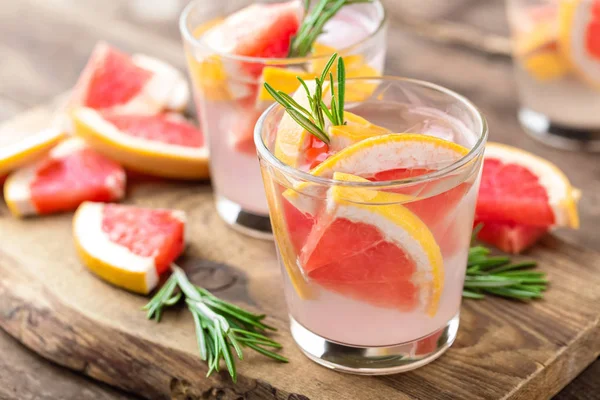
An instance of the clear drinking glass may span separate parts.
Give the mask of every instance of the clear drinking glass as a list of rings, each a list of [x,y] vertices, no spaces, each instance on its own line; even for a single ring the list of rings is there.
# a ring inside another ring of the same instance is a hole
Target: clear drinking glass
[[[414,159],[396,167],[408,173],[407,178],[391,181],[350,182],[315,176],[285,164],[274,156],[274,147],[278,124],[285,111],[277,104],[262,115],[256,126],[255,137],[284,283],[294,340],[308,357],[327,367],[357,374],[389,374],[417,368],[439,357],[455,340],[459,322],[459,311],[487,131],[485,119],[467,99],[449,90],[427,82],[389,77],[372,79],[349,79],[346,84],[347,92],[354,86],[375,88],[372,94],[361,101],[349,102],[345,109],[393,132],[429,135],[462,145],[467,149],[450,162],[429,151],[414,153]],[[406,249],[416,248],[413,239],[426,231],[433,235],[419,245],[427,251],[439,251],[441,262],[413,261],[422,266],[409,277],[396,271],[397,262],[393,248],[397,243]],[[411,221],[414,236],[402,234],[388,218]],[[373,163],[388,157],[379,152]],[[365,242],[364,252],[354,252]],[[341,264],[352,268],[338,269]],[[314,258],[317,251],[320,264]]]
[[[521,124],[532,137],[554,147],[577,150],[600,151],[600,0],[507,0],[508,19],[512,29],[516,78],[521,102],[519,117]]]
[[[348,59],[347,72],[349,76],[380,76],[383,69],[386,50],[386,18],[383,7],[378,0],[369,3],[346,6],[325,26],[327,32],[319,37],[314,55],[309,57],[279,59],[246,57],[220,53],[208,43],[205,33],[214,22],[229,15],[240,8],[261,1],[239,0],[195,0],[182,13],[180,24],[200,122],[209,143],[212,181],[218,214],[230,225],[243,232],[259,238],[272,238],[268,209],[257,160],[253,137],[255,123],[264,110],[274,102],[261,83],[267,81],[278,90],[292,93],[299,85],[296,75],[308,79],[321,70],[335,50]]]

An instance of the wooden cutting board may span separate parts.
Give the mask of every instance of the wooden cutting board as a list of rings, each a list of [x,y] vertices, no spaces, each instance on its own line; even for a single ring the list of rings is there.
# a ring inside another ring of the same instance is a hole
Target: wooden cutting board
[[[216,215],[209,184],[137,183],[130,187],[127,202],[145,206],[157,206],[183,209],[189,214],[191,245],[181,263],[193,281],[228,299],[269,314],[271,323],[281,329],[276,338],[284,344],[284,354],[292,360],[287,366],[247,352],[247,360],[239,363],[240,382],[234,386],[225,373],[205,379],[206,365],[198,358],[191,316],[183,309],[168,311],[161,324],[147,321],[141,309],[148,299],[115,288],[94,277],[78,261],[71,241],[71,214],[23,220],[12,219],[4,205],[0,206],[0,326],[25,345],[45,357],[93,378],[151,399],[413,399],[525,399],[548,398],[561,389],[600,354],[600,254],[549,236],[529,254],[550,277],[552,284],[544,300],[528,304],[499,299],[465,300],[461,312],[461,325],[457,341],[445,355],[430,365],[409,373],[382,377],[360,377],[336,373],[312,363],[301,354],[290,337],[279,269],[273,244],[245,237],[229,229]],[[32,110],[3,125],[0,134],[15,134],[20,130],[44,127],[51,117],[51,107]]]

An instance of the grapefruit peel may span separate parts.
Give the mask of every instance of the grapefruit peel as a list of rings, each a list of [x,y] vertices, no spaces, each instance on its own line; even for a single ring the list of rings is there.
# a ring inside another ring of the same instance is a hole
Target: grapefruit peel
[[[55,146],[66,137],[65,133],[58,129],[50,128],[27,136],[20,140],[0,147],[0,177],[18,168],[37,160],[45,155]]]

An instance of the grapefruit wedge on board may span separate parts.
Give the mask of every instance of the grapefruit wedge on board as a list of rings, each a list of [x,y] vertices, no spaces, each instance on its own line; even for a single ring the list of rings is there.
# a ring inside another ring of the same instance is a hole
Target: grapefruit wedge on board
[[[83,201],[115,201],[124,197],[126,181],[125,171],[120,165],[89,148],[82,139],[72,138],[63,142],[54,148],[47,157],[35,163],[13,172],[8,178],[4,186],[4,198],[12,214],[19,217],[40,214],[48,214],[75,210]]]
[[[84,138],[89,145],[101,153],[117,161],[130,170],[154,176],[177,179],[208,179],[208,150],[201,131],[177,114],[144,115],[121,115],[101,112],[88,108],[77,108],[72,113],[75,135]]]
[[[62,140],[67,136],[59,129],[52,128],[41,131],[29,133],[16,133],[0,137],[0,177],[5,176],[10,172],[29,163],[37,160],[45,155]]]
[[[189,88],[186,80],[182,73],[167,63],[145,55],[128,55],[103,42],[99,42],[95,47],[86,66],[80,76],[71,96],[68,108],[83,106],[101,110],[108,110],[119,113],[154,114],[164,109],[181,110],[185,108],[189,100]]]
[[[577,193],[566,176],[557,166],[542,158],[517,148],[497,143],[488,143],[485,152],[485,158],[476,212],[476,220],[481,221],[507,222],[541,227],[558,226],[578,228],[579,222],[577,207]]]
[[[137,293],[147,294],[158,284],[160,275],[166,271],[174,260],[183,252],[185,244],[185,214],[181,211],[162,209],[143,208],[125,205],[85,202],[78,209],[73,220],[73,233],[77,252],[83,262],[90,270],[103,279],[115,285]]]
[[[572,186],[568,179],[560,169],[548,161],[523,150],[498,143],[487,143],[485,157],[476,210],[476,224],[484,224],[477,237],[482,241],[491,244],[508,253],[519,253],[531,246],[549,230],[554,227],[566,227],[577,229],[579,225],[577,203],[581,193]]]
[[[432,316],[436,313],[443,286],[444,269],[442,255],[433,235],[425,224],[413,213],[399,203],[406,200],[406,195],[335,185],[328,192],[327,208],[309,235],[300,255],[300,262],[305,273],[310,280],[334,292],[381,307],[398,309],[404,311],[423,310]],[[363,178],[336,172],[334,178],[340,181],[368,182]]]

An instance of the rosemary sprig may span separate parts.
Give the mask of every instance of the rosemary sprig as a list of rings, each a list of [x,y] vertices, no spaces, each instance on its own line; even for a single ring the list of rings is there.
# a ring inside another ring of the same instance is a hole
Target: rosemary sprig
[[[304,0],[304,18],[297,33],[292,39],[288,55],[288,57],[303,57],[309,54],[312,50],[313,45],[318,37],[323,31],[325,25],[339,10],[348,5],[360,3],[368,3],[374,0],[320,0],[311,11],[310,6],[311,0]]]
[[[472,246],[469,251],[466,275],[463,291],[463,297],[474,299],[484,299],[486,294],[525,301],[544,297],[542,292],[546,290],[548,282],[545,272],[527,271],[537,265],[534,261],[529,261],[517,263],[511,263],[509,257],[499,256],[490,256],[490,250],[483,246]]]
[[[330,58],[320,76],[315,78],[315,86],[314,93],[311,92],[307,84],[302,78],[298,77],[297,78],[304,89],[309,103],[309,108],[306,108],[301,105],[288,94],[282,91],[276,89],[266,82],[264,83],[264,87],[277,102],[283,106],[292,119],[306,130],[322,141],[328,144],[330,143],[330,139],[326,131],[326,118],[334,126],[344,125],[345,89],[345,80],[346,80],[344,59],[335,53]],[[331,93],[331,108],[328,107],[323,100],[325,82],[329,82]],[[337,85],[334,84],[333,73],[330,72],[337,59]]]
[[[217,298],[207,290],[192,284],[182,269],[176,265],[172,265],[172,275],[163,286],[143,309],[147,311],[147,318],[160,322],[164,308],[176,304],[184,295],[186,304],[193,317],[200,356],[209,365],[207,376],[220,369],[221,359],[225,362],[226,367],[233,381],[237,382],[237,375],[234,352],[238,359],[243,360],[243,347],[247,347],[257,352],[280,362],[289,362],[286,358],[268,348],[279,350],[282,346],[265,335],[266,331],[277,331],[274,327],[267,325],[263,321],[266,316],[252,313],[237,306]]]

